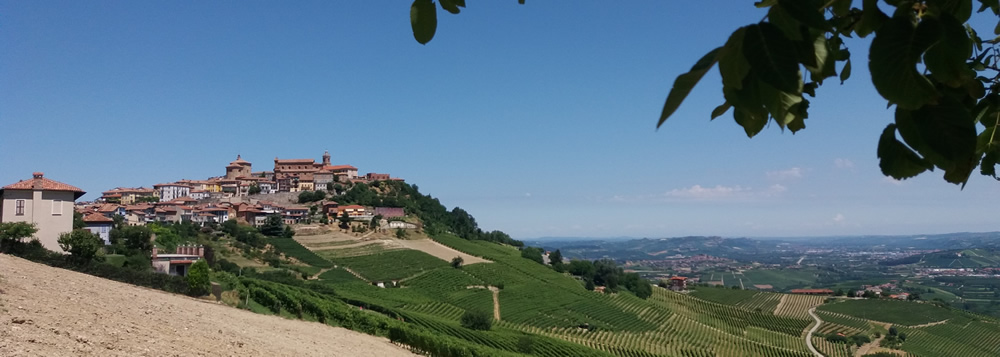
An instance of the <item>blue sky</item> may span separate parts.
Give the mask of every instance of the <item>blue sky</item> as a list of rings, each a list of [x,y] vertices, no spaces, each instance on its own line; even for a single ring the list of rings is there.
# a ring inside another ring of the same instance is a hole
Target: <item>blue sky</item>
[[[226,164],[240,154],[258,169],[270,169],[273,158],[316,158],[329,149],[335,164],[352,164],[364,172],[387,172],[406,179],[450,206],[467,208],[486,229],[501,229],[520,239],[544,236],[805,236],[931,233],[996,230],[1000,182],[974,174],[964,190],[943,181],[939,171],[898,183],[881,176],[875,152],[878,135],[893,116],[871,86],[865,66],[869,40],[849,40],[855,72],[845,85],[828,80],[812,103],[806,129],[794,135],[772,126],[750,140],[728,115],[709,122],[709,112],[723,101],[717,71],[706,76],[674,116],[657,131],[654,125],[674,78],[740,26],[760,20],[765,13],[748,2],[728,1],[713,5],[670,1],[608,2],[530,2],[522,7],[512,0],[471,3],[459,16],[440,11],[437,35],[426,47],[415,42],[409,28],[409,2],[361,2],[327,1],[268,2],[0,1],[0,182],[6,184],[30,177],[32,170],[85,189],[89,200],[110,188],[222,175]]]

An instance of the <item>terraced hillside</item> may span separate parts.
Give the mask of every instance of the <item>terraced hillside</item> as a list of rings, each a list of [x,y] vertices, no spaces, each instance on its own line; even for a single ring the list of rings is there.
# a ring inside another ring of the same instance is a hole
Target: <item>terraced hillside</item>
[[[588,291],[580,280],[521,257],[518,248],[482,241],[470,241],[446,234],[434,237],[434,243],[482,262],[454,268],[443,258],[405,247],[356,251],[349,255],[328,253],[339,245],[309,239],[303,249],[284,247],[322,271],[303,286],[324,293],[332,293],[349,304],[380,312],[444,337],[465,341],[497,352],[552,356],[813,356],[806,342],[807,332],[815,323],[807,311],[818,306],[817,315],[823,320],[810,341],[816,349],[826,356],[851,356],[867,351],[892,351],[878,346],[876,335],[884,336],[890,323],[909,336],[896,353],[918,357],[940,356],[943,346],[973,356],[991,356],[998,352],[994,344],[1000,341],[997,321],[925,304],[892,301],[856,300],[824,304],[825,297],[773,293],[724,288],[696,287],[682,294],[654,287],[653,296],[643,300],[627,292],[610,295]],[[498,317],[489,331],[470,330],[461,326],[460,318],[468,311],[492,312]],[[840,334],[847,337],[861,335],[875,341],[859,346],[831,338]],[[282,305],[271,311],[288,316],[310,316],[302,311],[287,310]],[[275,306],[257,301],[258,295],[250,295],[251,306]],[[275,298],[293,293],[273,290]],[[371,285],[375,281],[386,282],[386,289]],[[278,288],[262,285],[258,288],[270,291]]]

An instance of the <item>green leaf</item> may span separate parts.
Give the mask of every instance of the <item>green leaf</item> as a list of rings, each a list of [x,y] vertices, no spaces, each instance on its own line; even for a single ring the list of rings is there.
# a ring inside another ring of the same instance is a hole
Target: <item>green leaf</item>
[[[762,1],[755,2],[754,5],[758,8],[770,7],[775,5],[779,2],[776,0],[760,0]]]
[[[869,65],[872,81],[878,92],[886,99],[905,109],[916,109],[936,98],[938,94],[933,84],[925,77],[918,72],[916,66],[924,51],[938,40],[937,28],[925,22],[914,28],[909,17],[898,16],[891,19],[880,28],[872,42],[869,53]]]
[[[879,140],[877,152],[877,155],[880,160],[879,166],[883,174],[891,177],[897,180],[901,180],[913,177],[927,170],[933,170],[933,166],[896,139],[896,128],[895,124],[889,124],[884,130]]]
[[[796,113],[791,109],[803,101],[800,89],[794,93],[790,93],[778,90],[765,83],[760,83],[758,89],[761,98],[765,107],[772,117],[782,130],[790,123],[796,119]],[[800,80],[800,87],[802,85]]]
[[[673,86],[666,100],[659,120],[657,124],[657,129],[673,114],[686,97],[707,71],[713,67],[718,60],[719,54],[722,50],[722,46],[714,49],[702,57],[688,72],[677,77],[674,82]]]
[[[951,16],[963,23],[969,20],[972,13],[972,0],[932,0],[924,2],[927,6],[923,16],[929,16],[938,17],[946,14]]]
[[[724,46],[719,59],[719,68],[724,87],[728,87],[737,89],[741,89],[744,78],[746,77],[750,70],[750,66],[743,54],[743,45],[746,28],[744,27],[738,29],[732,33]]]
[[[829,25],[820,10],[820,4],[814,0],[779,0],[777,5],[783,8],[794,18],[803,24],[809,27],[825,31],[829,30]]]
[[[434,4],[431,0],[414,0],[411,6],[411,11],[410,15],[411,21],[411,25],[414,37],[419,44],[426,44],[433,38],[436,31],[437,22],[436,15],[436,8]]]
[[[992,9],[996,13],[1000,13],[1000,1],[996,0],[980,0],[981,6],[977,11],[977,13],[985,11],[987,9]]]
[[[805,127],[804,119],[808,118],[808,113],[809,101],[803,98],[802,101],[798,103],[790,109],[790,112],[794,114],[794,119],[787,124],[788,128],[793,134],[800,130],[804,129]]]
[[[852,0],[834,0],[832,6],[832,11],[834,15],[840,17],[844,17],[848,15],[852,4]]]
[[[974,122],[966,107],[956,100],[945,95],[939,104],[928,104],[917,110],[908,110],[897,107],[895,120],[900,134],[904,141],[928,161],[945,171],[945,181],[958,184],[964,184],[979,161],[976,154],[977,136]]]
[[[774,25],[781,29],[787,38],[793,41],[802,41],[802,31],[799,29],[803,27],[800,22],[796,19],[784,8],[780,6],[773,6],[768,11],[767,19],[769,23]]]
[[[953,88],[959,87],[966,81],[974,77],[965,61],[972,55],[972,44],[964,27],[948,13],[942,15],[939,19],[925,18],[923,22],[940,22],[936,27],[941,29],[942,39],[928,49],[924,55],[924,62],[931,73],[931,77]]]
[[[860,37],[865,37],[869,34],[876,31],[888,20],[888,16],[883,13],[877,6],[879,0],[863,0],[863,11],[862,16],[855,28],[855,32]]]
[[[842,84],[850,77],[851,73],[851,61],[849,60],[848,59],[841,71],[840,76],[841,84]]]
[[[713,120],[718,117],[722,115],[731,108],[731,104],[727,101],[717,107],[712,111],[711,116],[711,120]]]
[[[759,108],[752,110],[742,110],[738,108],[734,111],[734,118],[737,123],[743,127],[748,137],[751,138],[757,134],[766,126],[768,118],[766,110],[763,108]]]
[[[787,92],[797,92],[799,88],[799,74],[794,45],[776,26],[768,23],[762,23],[754,25],[747,26],[743,44],[743,53],[752,70],[760,77],[762,81],[771,85],[779,90]]]
[[[806,52],[801,56],[809,56],[812,60],[812,64],[804,62],[806,69],[810,72],[812,80],[821,84],[824,79],[836,75],[835,67],[832,62],[835,62],[835,56],[839,49],[830,47],[833,46],[840,47],[840,39],[834,36],[834,40],[828,42],[824,36],[817,36]]]
[[[455,14],[459,14],[460,10],[458,2],[455,0],[439,0],[441,7],[450,13]]]

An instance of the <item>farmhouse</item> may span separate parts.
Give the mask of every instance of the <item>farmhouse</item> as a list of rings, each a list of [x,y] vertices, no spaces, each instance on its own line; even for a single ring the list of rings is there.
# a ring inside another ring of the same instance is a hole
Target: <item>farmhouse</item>
[[[73,227],[73,209],[74,201],[86,193],[80,189],[70,185],[45,178],[41,172],[35,172],[32,179],[20,181],[0,188],[0,222],[23,222],[34,223],[38,229],[35,236],[46,249],[58,252],[63,252],[57,241],[60,234],[71,231]]]

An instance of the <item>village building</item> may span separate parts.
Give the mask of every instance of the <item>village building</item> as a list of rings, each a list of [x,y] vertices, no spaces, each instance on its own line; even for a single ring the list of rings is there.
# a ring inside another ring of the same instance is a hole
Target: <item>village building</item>
[[[240,155],[237,155],[237,158],[228,165],[226,167],[226,172],[225,179],[236,179],[242,177],[247,177],[252,176],[252,164],[249,162],[242,159]]]
[[[116,187],[118,188],[103,192],[102,196],[99,200],[107,202],[113,202],[128,205],[136,203],[136,200],[143,199],[151,200],[149,199],[159,198],[159,192],[151,188],[140,187],[136,188],[128,188]]]
[[[114,220],[105,216],[100,213],[95,212],[84,215],[82,219],[85,225],[85,229],[98,236],[103,240],[105,245],[110,244],[110,232],[113,226]]]
[[[177,183],[167,183],[163,184],[158,184],[153,186],[159,193],[159,197],[160,201],[170,201],[181,197],[190,196],[191,187],[185,184]]]
[[[673,291],[682,291],[687,290],[687,278],[678,276],[674,276],[669,279],[669,283],[668,288]]]
[[[32,179],[20,181],[0,188],[0,222],[25,222],[34,223],[38,230],[34,235],[46,249],[62,252],[57,241],[60,234],[72,231],[73,227],[74,201],[84,195],[84,191],[76,187],[46,178],[41,172],[34,172]]]
[[[182,276],[186,276],[190,266],[199,260],[204,258],[204,246],[197,246],[186,245],[177,247],[174,254],[160,254],[158,248],[154,246],[152,250],[151,260],[154,271],[171,275]]]

